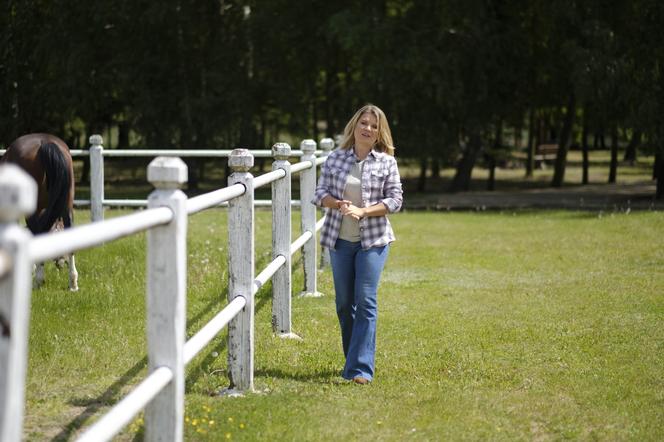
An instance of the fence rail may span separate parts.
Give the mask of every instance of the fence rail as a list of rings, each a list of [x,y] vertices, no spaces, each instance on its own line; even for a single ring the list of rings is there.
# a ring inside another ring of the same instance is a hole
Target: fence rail
[[[233,150],[219,149],[104,149],[102,136],[95,135],[90,138],[90,149],[74,149],[70,150],[72,157],[89,157],[91,162],[90,187],[90,199],[75,199],[74,204],[78,207],[90,207],[92,221],[101,221],[104,217],[104,207],[147,207],[147,199],[105,199],[104,172],[104,157],[111,157],[135,158],[142,157],[153,158],[159,156],[201,158],[228,158]],[[331,139],[323,139],[321,143],[322,150],[314,150],[314,155],[319,158],[310,161],[317,161],[316,165],[321,164],[319,160],[323,160],[335,144]],[[271,158],[273,155],[272,150],[251,150],[251,154],[256,158]],[[297,168],[292,173],[298,172],[312,166],[306,160],[292,166]],[[271,200],[254,200],[255,206],[266,207],[271,205]],[[290,156],[301,158],[304,154],[304,150],[290,150]],[[264,174],[258,177],[265,180],[272,179]],[[0,149],[0,156],[5,153],[6,149]],[[298,205],[298,201],[294,200],[291,204]],[[255,187],[260,187],[265,184],[258,183]]]
[[[301,145],[301,161],[291,166],[287,159],[295,154],[286,143],[277,143],[273,148],[273,171],[257,177],[250,175],[254,157],[250,151],[240,148],[229,153],[229,165],[233,171],[227,187],[188,199],[180,189],[187,179],[187,167],[178,157],[156,157],[148,167],[148,180],[155,188],[148,198],[148,210],[36,237],[18,225],[18,218],[34,210],[34,193],[25,191],[35,185],[28,176],[12,164],[0,167],[0,206],[0,318],[2,326],[0,341],[0,440],[10,442],[22,440],[31,284],[31,268],[33,264],[138,233],[147,230],[147,330],[148,376],[105,415],[81,435],[80,441],[107,441],[125,427],[141,410],[145,409],[145,439],[150,440],[182,441],[184,428],[184,368],[224,327],[228,326],[228,340],[230,389],[240,392],[253,390],[254,330],[254,295],[272,278],[274,331],[284,337],[292,337],[290,318],[291,282],[291,255],[302,249],[305,277],[303,294],[317,297],[315,236],[325,219],[316,220],[316,208],[311,202],[316,181],[316,169],[326,158],[316,158],[316,142],[306,139]],[[228,228],[229,242],[229,279],[228,304],[185,343],[187,228],[187,216],[226,202],[229,204]],[[254,189],[272,183],[273,241],[273,260],[254,278]],[[301,235],[291,243],[291,174],[300,172]],[[332,139],[321,140],[325,155],[332,148]],[[91,144],[100,147],[102,137],[92,136]],[[91,159],[96,149],[91,149]]]

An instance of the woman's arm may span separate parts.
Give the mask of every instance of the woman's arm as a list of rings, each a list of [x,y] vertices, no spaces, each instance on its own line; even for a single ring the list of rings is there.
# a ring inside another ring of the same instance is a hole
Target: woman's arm
[[[367,207],[360,208],[351,204],[345,205],[339,209],[343,215],[349,215],[356,219],[360,219],[366,217],[371,217],[384,216],[389,212],[388,209],[384,203],[380,202],[380,203]]]
[[[340,200],[328,194],[322,199],[321,204],[323,207],[340,210],[344,207],[351,205],[351,201],[345,200]]]

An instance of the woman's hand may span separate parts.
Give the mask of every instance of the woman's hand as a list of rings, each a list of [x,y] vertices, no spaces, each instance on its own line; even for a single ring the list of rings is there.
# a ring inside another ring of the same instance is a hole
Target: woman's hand
[[[360,208],[350,203],[349,204],[345,204],[341,206],[339,210],[341,211],[342,215],[347,216],[351,216],[353,219],[358,220],[366,216],[366,212],[364,208]]]
[[[336,204],[336,208],[341,211],[343,207],[346,207],[352,204],[352,202],[348,200],[337,200],[335,204]]]

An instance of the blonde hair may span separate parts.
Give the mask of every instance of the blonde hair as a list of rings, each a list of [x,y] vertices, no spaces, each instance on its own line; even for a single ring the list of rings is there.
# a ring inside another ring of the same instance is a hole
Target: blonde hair
[[[378,122],[378,131],[377,140],[374,146],[375,150],[394,156],[394,150],[395,150],[387,118],[384,112],[376,106],[371,104],[367,104],[358,110],[349,121],[345,127],[342,140],[340,144],[340,149],[350,149],[355,145],[354,130],[363,114],[370,113],[374,115]]]

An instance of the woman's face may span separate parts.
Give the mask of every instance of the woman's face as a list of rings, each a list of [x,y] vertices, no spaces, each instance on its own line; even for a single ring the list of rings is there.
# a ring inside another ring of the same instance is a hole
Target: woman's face
[[[363,147],[367,147],[371,148],[377,142],[378,136],[378,122],[377,117],[372,113],[366,112],[363,113],[358,121],[354,130],[354,136],[355,144]]]

